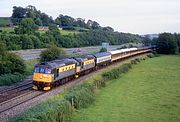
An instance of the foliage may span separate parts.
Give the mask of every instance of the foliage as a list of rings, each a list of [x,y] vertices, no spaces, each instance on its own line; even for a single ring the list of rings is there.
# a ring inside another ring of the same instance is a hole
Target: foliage
[[[0,53],[0,60],[1,58],[0,63],[0,75],[5,74],[13,73],[17,72],[23,74],[25,73],[25,64],[23,60],[17,55],[13,53],[7,52],[3,52],[5,53]]]
[[[178,53],[178,46],[177,41],[174,35],[170,33],[162,33],[161,35],[160,33],[158,40],[157,38],[158,53],[167,54],[174,54]]]
[[[99,52],[107,52],[107,49],[105,48],[101,48]]]
[[[4,44],[0,42],[0,47],[3,47],[1,48],[0,49],[0,85],[10,85],[14,83],[22,81],[23,77],[24,72],[25,74],[25,69],[26,67],[24,61],[17,55],[13,53],[7,51],[6,49],[6,45],[4,45]]]
[[[125,73],[131,68],[132,68],[131,64],[129,63],[125,63],[127,64],[124,64],[117,68],[115,68],[109,71],[103,73],[102,75],[105,80],[110,80],[115,79],[119,77],[121,77],[119,76],[123,73]]]
[[[56,59],[60,57],[64,57],[65,53],[65,51],[63,49],[59,48],[58,47],[54,45],[51,45],[48,47],[49,48],[41,52],[40,57],[41,57],[40,60],[42,62],[51,61]]]
[[[18,34],[31,34],[35,33],[35,30],[37,27],[34,22],[33,19],[29,18],[23,18],[25,19],[21,19],[23,20],[21,21],[19,26],[16,28],[15,29],[15,33]]]
[[[53,19],[46,14],[44,13],[40,13],[42,12],[38,10],[33,6],[30,5],[26,7],[26,8],[14,6],[13,9],[12,17],[11,19],[14,25],[19,25],[21,20],[24,18],[31,18],[35,23],[37,25],[42,26],[40,25],[47,26],[50,24],[54,23]]]
[[[179,54],[180,52],[180,34],[175,34],[177,33],[174,34],[177,42]]]
[[[22,81],[24,78],[24,76],[19,73],[16,72],[12,74],[6,74],[0,75],[0,86],[4,86],[5,84],[5,86],[14,84],[15,83]]]

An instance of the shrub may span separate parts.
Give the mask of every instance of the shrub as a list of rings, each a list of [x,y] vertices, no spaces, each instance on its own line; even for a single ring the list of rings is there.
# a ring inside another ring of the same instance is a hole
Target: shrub
[[[8,74],[0,75],[0,86],[7,85],[11,85],[11,84],[19,82],[23,80],[24,78],[24,76],[19,73],[16,73],[12,74]]]
[[[65,55],[65,51],[62,49],[61,49],[54,45],[52,45],[50,46],[49,47],[47,50],[42,51],[42,53],[40,55],[41,59],[39,60],[42,62],[47,61],[51,61],[59,58],[61,54],[62,55]]]
[[[117,68],[115,68],[109,71],[103,73],[102,76],[104,79],[105,80],[110,80],[115,79],[119,77],[120,77],[121,74],[126,72],[131,68],[132,68],[131,64],[129,63],[125,63],[127,64],[124,64]]]

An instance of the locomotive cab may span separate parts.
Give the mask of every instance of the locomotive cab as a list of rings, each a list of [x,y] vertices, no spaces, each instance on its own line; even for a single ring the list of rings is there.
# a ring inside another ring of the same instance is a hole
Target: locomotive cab
[[[54,78],[54,74],[52,72],[51,68],[49,67],[44,66],[40,65],[36,65],[34,69],[33,80],[33,86],[32,88],[36,90],[38,89],[43,90],[50,90],[51,88],[51,84]]]

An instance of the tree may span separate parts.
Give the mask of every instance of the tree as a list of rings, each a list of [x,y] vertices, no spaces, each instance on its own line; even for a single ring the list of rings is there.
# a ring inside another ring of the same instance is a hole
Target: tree
[[[26,35],[22,35],[21,37],[22,45],[22,49],[33,49],[34,47],[33,41],[31,40],[30,36]]]
[[[25,73],[25,64],[23,60],[17,55],[16,54],[5,51],[5,53],[0,53],[0,60],[1,58],[0,63],[0,75],[4,74],[13,73],[17,72],[23,74]]]
[[[25,18],[27,10],[25,8],[14,6],[13,9],[12,17],[12,21],[14,25],[18,25],[21,19],[24,18]]]
[[[73,26],[75,21],[75,19],[69,16],[65,15],[66,16],[63,15],[59,15],[59,20],[61,20],[61,23],[62,27],[65,26]]]
[[[107,49],[105,48],[101,48],[99,52],[107,52]]]
[[[114,29],[112,27],[106,26],[108,27],[104,27],[103,30],[106,31],[112,31],[113,33]]]
[[[31,18],[26,18],[22,19],[22,21],[20,23],[19,27],[15,28],[15,33],[18,34],[34,34],[35,31],[37,27],[34,22]]]
[[[42,26],[42,22],[40,18],[36,18],[38,19],[35,19],[35,24],[39,26]]]
[[[42,43],[39,38],[33,35],[31,35],[29,36],[32,41],[33,45],[34,43],[33,47],[36,49],[41,48],[42,47]]]
[[[180,54],[180,34],[175,34],[177,33],[174,34],[178,45],[179,51]]]
[[[65,55],[65,51],[63,49],[59,48],[58,47],[54,45],[50,45],[46,50],[42,51],[42,53],[40,55],[41,58],[40,59],[41,62],[51,61],[59,58],[60,57],[64,57]]]
[[[158,52],[164,54],[176,54],[178,51],[178,47],[177,42],[174,35],[170,33],[164,33],[160,34],[158,39],[157,40]]]

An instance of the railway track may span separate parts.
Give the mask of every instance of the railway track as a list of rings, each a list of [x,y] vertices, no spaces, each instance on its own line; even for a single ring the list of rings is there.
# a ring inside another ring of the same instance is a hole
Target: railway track
[[[28,101],[45,93],[41,91],[37,91],[29,90],[24,93],[11,99],[5,101],[0,103],[0,114],[8,110],[10,110],[10,109],[15,107]]]
[[[28,80],[30,81],[24,84],[20,84],[20,85],[9,88],[6,89],[1,91],[0,94],[0,103],[8,100],[20,95],[25,93],[29,90],[31,90],[32,85],[32,81],[31,83],[32,80]]]

